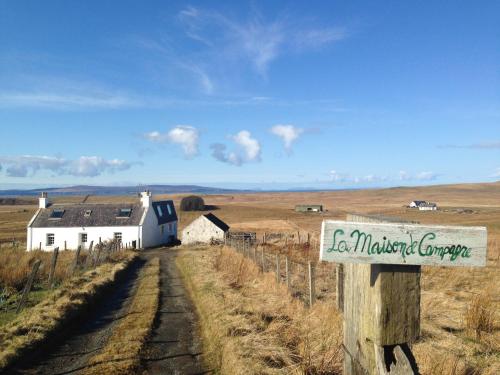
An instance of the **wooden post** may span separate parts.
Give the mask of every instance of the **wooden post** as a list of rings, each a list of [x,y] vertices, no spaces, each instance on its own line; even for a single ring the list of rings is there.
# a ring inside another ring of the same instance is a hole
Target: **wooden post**
[[[262,270],[263,274],[265,271],[265,258],[264,249],[263,247],[261,251],[261,256]]]
[[[97,253],[93,261],[93,267],[94,269],[97,265],[99,261],[100,256],[102,249],[103,246],[101,242],[97,247]]]
[[[257,247],[253,247],[253,260],[256,264],[257,263],[256,248]]]
[[[312,307],[315,301],[315,284],[314,267],[311,261],[309,261],[308,264],[308,274],[309,294],[309,306]]]
[[[93,248],[93,239],[90,243],[88,251],[87,258],[85,263],[85,267],[88,268],[91,264],[92,257],[93,253],[92,254]]]
[[[288,289],[290,289],[291,282],[290,267],[290,261],[288,256],[286,256],[285,261],[286,279],[286,284]]]
[[[336,305],[338,309],[342,312],[344,311],[344,265],[342,264],[337,264],[336,267]]]
[[[72,270],[72,274],[74,274],[76,272],[78,264],[78,261],[82,246],[80,245],[79,245],[76,251],[74,260]]]
[[[32,267],[32,270],[24,289],[23,290],[22,296],[20,300],[16,310],[16,314],[20,312],[24,306],[27,300],[28,295],[30,291],[34,280],[38,271],[39,267],[41,263],[41,260],[36,260]]]
[[[351,375],[379,373],[380,369],[387,368],[386,359],[398,356],[398,362],[391,374],[411,374],[418,373],[418,369],[409,345],[417,339],[420,333],[420,266],[375,264],[361,264],[345,263],[344,268],[344,347],[345,351],[344,360],[344,374]],[[385,222],[384,220],[356,215],[348,215],[347,220],[361,222]]]
[[[51,266],[50,268],[48,281],[48,285],[50,289],[53,289],[54,285],[54,278],[56,265],[58,256],[59,248],[60,247],[56,247],[53,252],[51,262]]]
[[[67,248],[67,243],[68,242],[64,241],[64,249],[66,252]]]
[[[39,242],[39,251],[41,251],[42,246],[42,242]]]
[[[276,254],[276,279],[278,284],[279,284],[281,280],[280,269],[280,255],[278,254]]]

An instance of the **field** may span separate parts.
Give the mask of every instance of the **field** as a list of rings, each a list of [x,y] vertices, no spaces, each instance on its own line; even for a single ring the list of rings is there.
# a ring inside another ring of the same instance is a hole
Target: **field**
[[[319,236],[321,220],[326,219],[345,219],[347,213],[362,213],[396,217],[425,224],[486,226],[488,230],[488,260],[486,268],[460,268],[422,267],[422,336],[414,349],[425,373],[452,374],[482,372],[491,374],[500,372],[500,330],[498,316],[500,309],[500,182],[487,184],[468,184],[441,186],[346,191],[290,193],[262,193],[204,196],[206,204],[213,206],[212,212],[230,225],[233,230],[256,231],[259,238],[265,233],[286,233],[304,238],[309,234],[315,244]],[[25,239],[26,224],[36,210],[36,205],[1,205],[0,210],[0,243],[12,242],[13,238],[22,243]],[[425,200],[438,203],[439,210],[422,212],[404,207],[412,200]],[[298,213],[293,210],[295,204],[323,204],[326,211],[322,213]],[[179,232],[201,213],[197,212],[178,212],[179,220]],[[89,197],[88,202],[99,203],[125,201],[135,201],[136,197],[97,197]],[[82,197],[57,197],[55,201],[78,202]],[[182,195],[160,197],[173,199],[178,207]],[[317,248],[309,256],[317,261]]]

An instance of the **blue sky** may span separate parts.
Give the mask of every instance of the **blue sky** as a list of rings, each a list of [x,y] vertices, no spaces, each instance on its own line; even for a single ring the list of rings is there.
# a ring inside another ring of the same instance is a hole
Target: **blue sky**
[[[0,188],[69,184],[104,184],[191,183],[215,186],[278,188],[301,187],[328,188],[372,187],[500,180],[500,4],[496,2],[314,2],[245,2],[85,1],[0,1]]]

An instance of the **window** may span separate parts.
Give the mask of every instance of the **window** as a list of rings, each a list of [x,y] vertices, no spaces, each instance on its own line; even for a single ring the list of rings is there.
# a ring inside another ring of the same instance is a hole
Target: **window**
[[[168,214],[171,215],[172,215],[172,211],[170,205],[171,204],[167,204]]]
[[[159,217],[162,217],[163,215],[163,214],[161,206],[157,206],[157,209]]]
[[[129,218],[131,214],[132,209],[130,208],[124,208],[120,209],[117,215],[117,218]]]
[[[62,209],[56,209],[52,210],[52,211],[49,219],[61,219],[63,216],[65,211]]]
[[[54,245],[55,241],[55,237],[53,233],[48,233],[50,234],[47,234],[46,240],[46,244],[47,246],[51,246]]]
[[[114,239],[121,242],[122,238],[122,233],[120,232],[115,232],[114,235]]]
[[[90,217],[92,212],[92,210],[85,210],[84,217]]]
[[[81,233],[81,241],[82,245],[83,243],[87,243],[87,233]]]

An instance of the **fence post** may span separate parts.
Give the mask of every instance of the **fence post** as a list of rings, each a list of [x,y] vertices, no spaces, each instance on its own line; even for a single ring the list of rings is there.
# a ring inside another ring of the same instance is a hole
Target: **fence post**
[[[41,251],[42,246],[42,242],[39,242],[39,251]]]
[[[72,273],[73,275],[76,271],[78,264],[78,260],[81,249],[81,245],[80,244],[77,248],[75,255],[75,256],[72,269]]]
[[[87,268],[89,267],[91,263],[93,247],[93,241],[94,243],[93,239],[90,243],[88,251],[88,254],[86,259],[85,266]]]
[[[27,298],[32,286],[34,280],[38,271],[39,267],[41,263],[41,260],[36,260],[32,267],[32,270],[24,289],[23,290],[22,296],[20,300],[16,310],[16,314],[20,312],[24,306],[26,302]]]
[[[379,264],[357,264],[345,263],[343,267],[344,281],[344,304],[344,375],[356,375],[377,373],[386,375],[390,373],[385,369],[391,367],[390,374],[413,374],[418,373],[418,368],[409,345],[417,339],[420,333],[420,266]],[[349,214],[346,221],[365,222],[385,222],[380,218]],[[396,357],[397,363],[393,363]]]
[[[97,253],[93,260],[93,267],[94,269],[97,265],[99,261],[99,259],[102,249],[103,246],[101,242],[97,247]]]
[[[51,261],[51,265],[49,273],[48,285],[50,289],[53,289],[54,285],[54,278],[56,265],[58,256],[59,248],[60,247],[56,247],[53,252]]]
[[[279,284],[281,280],[280,273],[280,255],[278,254],[276,254],[276,279],[278,284]]]
[[[315,282],[314,267],[311,261],[309,261],[308,264],[308,273],[309,293],[309,306],[312,307],[315,301]]]
[[[262,273],[266,272],[265,271],[265,259],[264,248],[262,248],[261,253],[261,257],[262,269]]]
[[[291,282],[290,267],[290,261],[288,256],[286,256],[285,260],[286,278],[286,284],[288,289],[290,289]]]

